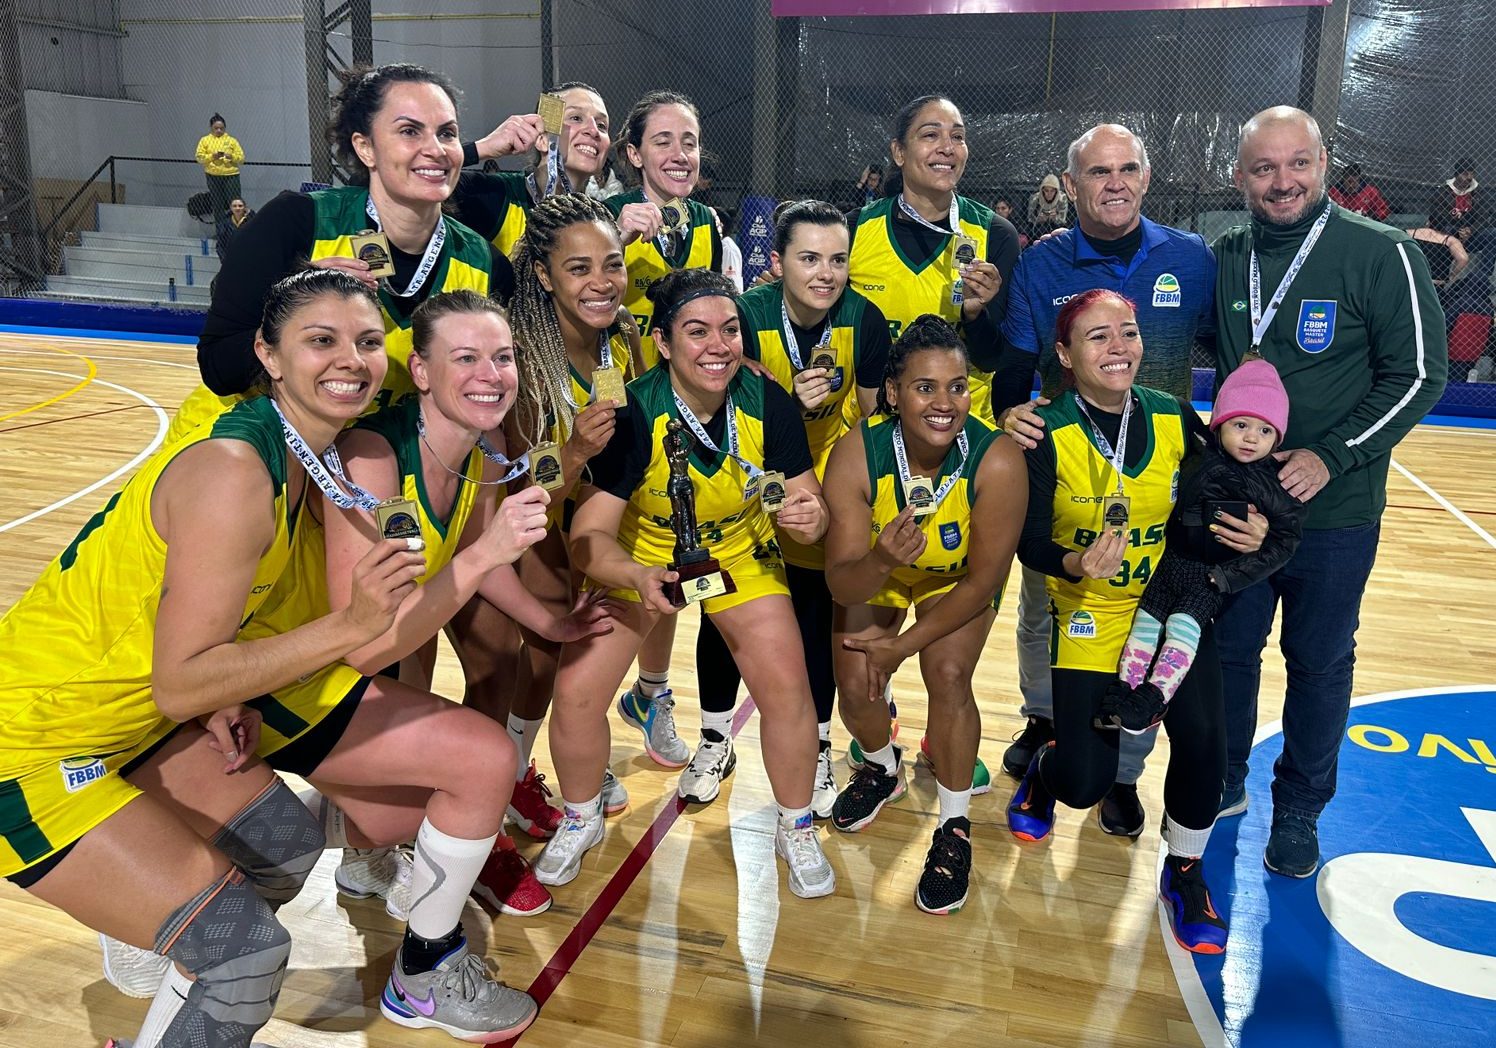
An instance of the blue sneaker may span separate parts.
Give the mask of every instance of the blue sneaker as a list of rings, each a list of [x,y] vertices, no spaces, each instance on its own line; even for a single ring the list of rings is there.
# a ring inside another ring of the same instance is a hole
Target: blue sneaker
[[[1244,781],[1234,786],[1227,784],[1224,788],[1218,811],[1218,819],[1243,815],[1248,809],[1248,799]]]
[[[1018,839],[1030,842],[1042,841],[1051,833],[1055,819],[1055,799],[1047,794],[1038,780],[1040,760],[1046,747],[1042,747],[1032,759],[1008,808],[1008,819],[1010,831]]]
[[[1181,947],[1193,953],[1204,954],[1222,954],[1227,942],[1227,926],[1215,910],[1203,876],[1201,859],[1169,855],[1166,860],[1161,879],[1160,892],[1174,937]]]
[[[656,763],[668,768],[681,768],[691,760],[691,750],[678,735],[673,713],[674,703],[671,691],[667,690],[652,698],[645,698],[635,687],[624,693],[619,699],[617,707],[623,721],[641,732],[647,753]]]

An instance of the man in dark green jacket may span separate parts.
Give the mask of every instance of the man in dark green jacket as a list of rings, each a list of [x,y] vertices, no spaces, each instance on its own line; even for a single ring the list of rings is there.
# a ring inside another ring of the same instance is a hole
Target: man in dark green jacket
[[[1253,217],[1249,224],[1227,232],[1217,244],[1217,384],[1253,349],[1277,368],[1290,397],[1290,414],[1279,479],[1287,491],[1307,504],[1304,538],[1292,560],[1276,575],[1228,599],[1216,625],[1226,705],[1229,762],[1221,815],[1245,812],[1247,763],[1255,730],[1262,651],[1280,600],[1283,608],[1282,641],[1288,679],[1283,716],[1283,753],[1274,766],[1272,831],[1263,860],[1270,871],[1305,878],[1318,867],[1317,818],[1335,792],[1338,754],[1348,715],[1360,601],[1375,558],[1391,450],[1439,399],[1448,370],[1445,320],[1423,256],[1406,234],[1331,204],[1325,194],[1326,156],[1318,126],[1307,113],[1285,106],[1259,112],[1242,129],[1235,177]]]

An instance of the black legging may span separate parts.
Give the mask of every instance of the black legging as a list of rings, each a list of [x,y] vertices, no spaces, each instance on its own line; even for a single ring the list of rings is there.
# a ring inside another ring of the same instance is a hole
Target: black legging
[[[790,594],[803,644],[811,689],[819,723],[831,721],[835,695],[835,682],[832,661],[832,625],[833,601],[823,571],[786,564],[786,571]],[[724,639],[709,617],[704,615],[697,635],[696,658],[702,711],[724,713],[733,710],[741,677]]]
[[[1164,791],[1165,809],[1171,820],[1188,829],[1204,829],[1213,825],[1221,798],[1226,764],[1225,720],[1220,667],[1211,626],[1204,627],[1196,657],[1165,714],[1163,725],[1171,741]],[[1059,801],[1073,808],[1088,808],[1101,800],[1116,780],[1120,732],[1098,730],[1092,725],[1108,686],[1118,679],[1116,673],[1052,668],[1056,746],[1045,757],[1041,765],[1044,788]]]

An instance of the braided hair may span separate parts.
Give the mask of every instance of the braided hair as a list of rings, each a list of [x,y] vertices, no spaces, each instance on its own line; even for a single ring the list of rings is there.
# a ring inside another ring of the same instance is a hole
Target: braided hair
[[[515,288],[508,311],[516,343],[520,381],[520,399],[526,407],[522,416],[532,431],[526,434],[534,444],[542,441],[549,420],[554,420],[563,438],[570,434],[577,409],[567,400],[570,378],[568,356],[553,298],[542,286],[535,271],[536,263],[547,269],[561,231],[579,223],[597,222],[618,236],[613,215],[599,202],[577,193],[546,197],[529,211],[526,232],[514,248],[512,260],[515,273]],[[632,363],[627,354],[621,363],[627,375]]]
[[[923,314],[906,326],[889,351],[883,379],[877,390],[876,410],[883,415],[893,415],[897,412],[887,399],[887,388],[890,383],[897,385],[905,370],[909,357],[916,352],[928,349],[937,349],[958,353],[969,368],[970,358],[966,347],[953,327],[941,317],[931,314]]]

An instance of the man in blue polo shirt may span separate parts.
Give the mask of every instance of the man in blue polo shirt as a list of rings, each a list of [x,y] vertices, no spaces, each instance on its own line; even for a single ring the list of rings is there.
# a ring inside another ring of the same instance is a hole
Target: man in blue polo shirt
[[[1000,424],[1020,445],[1031,448],[1042,434],[1042,424],[1029,397],[1036,367],[1042,376],[1041,391],[1051,396],[1060,389],[1062,369],[1054,350],[1056,316],[1066,301],[1091,288],[1113,288],[1135,302],[1144,349],[1136,383],[1190,399],[1192,388],[1191,354],[1197,340],[1213,341],[1216,262],[1201,236],[1160,225],[1141,217],[1141,207],[1151,172],[1143,142],[1124,126],[1104,123],[1088,131],[1070,144],[1064,186],[1075,207],[1078,227],[1038,242],[1023,252],[1012,274],[1003,324],[1001,358],[993,380],[993,408]],[[1051,630],[1044,575],[1024,567],[1019,609],[1018,654],[1025,729],[1005,754],[1003,767],[1011,776],[1021,777],[1036,751],[1054,737],[1048,644]],[[1134,838],[1142,832],[1145,817],[1135,787],[1158,733],[1134,736],[1123,733],[1117,782],[1101,804],[1097,819],[1106,833]]]

